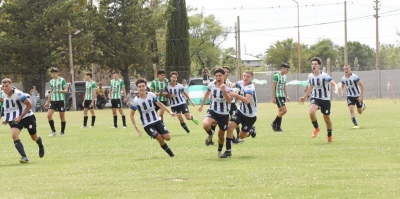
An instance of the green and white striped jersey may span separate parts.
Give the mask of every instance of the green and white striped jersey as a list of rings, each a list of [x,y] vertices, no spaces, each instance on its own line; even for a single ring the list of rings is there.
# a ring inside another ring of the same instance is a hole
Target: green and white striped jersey
[[[65,93],[60,93],[60,91],[64,89],[67,86],[66,83],[65,79],[61,77],[56,78],[58,79],[54,79],[50,80],[50,88],[52,92],[51,99],[51,101],[65,101]]]
[[[159,81],[159,79],[157,78],[153,80],[150,86],[151,90],[155,93],[157,93],[164,92],[169,81],[168,82],[168,78],[167,80],[165,77],[163,81]],[[158,101],[167,101],[167,100],[166,96],[158,96]]]
[[[274,74],[273,78],[273,82],[276,82],[275,90],[276,94],[276,97],[286,97],[285,94],[284,90],[286,83],[286,75],[281,75],[281,73],[279,72],[275,74]]]
[[[85,98],[85,100],[93,100],[93,94],[97,88],[96,82],[92,80],[93,81],[88,82],[87,80],[85,86],[86,87]]]
[[[114,80],[113,78],[110,83],[110,88],[112,89],[110,95],[111,95],[111,99],[122,99],[122,88],[125,87],[124,82],[122,79]]]

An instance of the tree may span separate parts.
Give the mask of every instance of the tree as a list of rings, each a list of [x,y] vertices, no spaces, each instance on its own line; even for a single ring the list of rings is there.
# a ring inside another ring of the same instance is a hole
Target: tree
[[[382,44],[380,48],[380,52],[381,62],[382,67],[386,69],[399,69],[400,67],[400,47],[396,47],[395,45],[391,44]]]
[[[317,42],[317,43],[310,46],[310,51],[312,52],[312,56],[315,57],[319,57],[324,63],[329,57],[331,61],[336,61],[339,56],[339,46],[335,44],[329,39],[322,39]]]
[[[348,60],[355,60],[356,57],[357,59],[360,70],[370,70],[375,68],[374,63],[375,65],[375,54],[373,49],[368,46],[357,41],[350,41],[347,43],[348,51]],[[344,47],[339,47],[339,50],[341,57],[344,55]],[[354,62],[352,63],[348,63],[352,66],[354,66]]]
[[[169,3],[167,29],[166,63],[165,63],[167,71],[176,71],[180,74],[179,77],[181,79],[190,79],[190,70],[191,62],[189,52],[189,25],[186,8],[186,4],[185,0],[170,0]]]

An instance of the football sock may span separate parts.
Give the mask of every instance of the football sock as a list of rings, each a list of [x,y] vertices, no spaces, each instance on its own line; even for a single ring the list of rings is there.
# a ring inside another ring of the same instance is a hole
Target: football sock
[[[56,132],[54,124],[54,120],[50,120],[49,123],[49,124],[51,128],[52,132]]]
[[[114,126],[115,127],[117,127],[117,116],[113,116]]]
[[[185,122],[183,123],[181,123],[181,125],[186,132],[189,133],[190,131],[187,126]]]
[[[223,144],[218,143],[218,151],[222,151],[223,145]]]
[[[173,152],[171,150],[168,146],[166,142],[165,144],[161,146],[164,151],[171,156],[174,156]]]
[[[351,119],[354,125],[357,126],[358,126],[358,123],[356,117],[352,117]]]
[[[92,121],[91,126],[94,126],[96,118],[96,116],[92,116]]]
[[[312,122],[312,123],[314,127],[314,128],[318,128],[319,126],[317,121],[318,120]]]
[[[332,135],[332,129],[328,129],[327,132],[328,137],[331,137]]]
[[[41,149],[43,146],[42,140],[40,136],[39,136],[38,140],[36,142]]]
[[[280,128],[281,127],[282,117],[278,117],[277,115],[278,122],[277,120],[277,127]]]
[[[239,127],[236,128],[237,138],[239,138],[239,135],[240,131]]]
[[[22,157],[26,157],[26,156],[23,145],[19,139],[15,141],[14,142],[15,147]]]
[[[279,117],[277,115],[275,119],[273,122],[274,124],[278,124]]]
[[[123,126],[126,126],[126,120],[125,115],[123,116],[122,117]]]
[[[226,151],[231,151],[231,150],[232,140],[233,142],[232,138],[226,138]]]
[[[216,126],[211,126],[211,128],[214,132],[216,128]]]
[[[62,122],[61,123],[61,132],[65,133],[66,121]]]
[[[213,132],[213,130],[211,128],[208,132],[207,130],[207,134],[211,136],[212,136]]]
[[[84,126],[86,127],[87,125],[88,116],[84,116],[84,120],[83,125]]]

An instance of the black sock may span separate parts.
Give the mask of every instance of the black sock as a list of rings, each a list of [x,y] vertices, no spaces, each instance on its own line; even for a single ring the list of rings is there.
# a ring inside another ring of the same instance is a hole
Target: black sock
[[[48,121],[51,128],[52,132],[56,132],[54,124],[54,120],[49,120],[51,121]]]
[[[238,126],[236,129],[237,135],[238,140],[239,138],[239,136],[240,130]]]
[[[38,140],[35,142],[38,144],[39,148],[42,148],[43,146],[42,140],[40,136],[39,136]]]
[[[277,115],[275,119],[273,122],[273,124],[277,124],[279,119],[279,117]]]
[[[190,131],[187,126],[186,123],[181,123],[181,125],[188,134]]]
[[[123,116],[122,117],[123,126],[126,126],[126,122],[125,115]]]
[[[332,129],[328,129],[327,131],[328,137],[331,137],[332,135]]]
[[[358,123],[356,117],[353,117],[351,118],[354,125],[357,126],[358,126]]]
[[[212,129],[215,133],[216,126],[211,126],[211,131]]]
[[[224,144],[219,144],[218,142],[218,151],[222,151],[223,145]]]
[[[171,150],[166,143],[165,144],[161,146],[163,150],[171,156],[174,156],[173,152]]]
[[[117,127],[117,116],[113,116],[114,126],[115,127]]]
[[[213,135],[213,130],[211,128],[208,132],[207,130],[207,134],[211,136]]]
[[[314,128],[318,128],[319,126],[317,121],[318,120],[312,122],[312,123],[314,127]]]
[[[96,118],[96,116],[92,116],[92,121],[91,126],[94,126]]]
[[[279,129],[281,127],[282,117],[278,117],[277,126]]]
[[[87,125],[88,116],[84,116],[84,120],[83,125],[84,126],[86,127]]]
[[[26,156],[23,145],[19,139],[15,141],[14,142],[15,147],[22,157],[26,157]]]
[[[226,138],[226,151],[231,151],[231,150],[232,140],[233,142],[232,138]]]
[[[61,123],[61,132],[65,133],[66,121],[62,122]]]

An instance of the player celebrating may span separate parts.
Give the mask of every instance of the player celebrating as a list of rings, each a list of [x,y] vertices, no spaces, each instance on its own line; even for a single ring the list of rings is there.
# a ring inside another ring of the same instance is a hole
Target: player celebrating
[[[309,111],[311,120],[314,127],[314,130],[312,134],[312,138],[316,137],[320,130],[319,126],[317,121],[316,112],[320,107],[325,122],[327,127],[328,142],[332,142],[332,123],[330,119],[330,110],[331,106],[330,99],[330,93],[329,84],[335,88],[333,92],[337,94],[338,88],[336,84],[329,75],[321,71],[320,72],[321,63],[321,59],[317,57],[311,58],[311,67],[313,72],[308,75],[309,86],[304,96],[299,98],[299,103],[304,104],[305,99],[311,94]]]
[[[347,87],[347,103],[350,111],[351,117],[351,119],[354,125],[353,129],[357,129],[359,128],[357,120],[355,115],[354,106],[355,105],[357,106],[357,110],[359,114],[363,114],[362,113],[365,108],[365,104],[363,103],[364,85],[362,81],[360,79],[356,74],[352,73],[350,65],[345,65],[344,68],[345,75],[343,76],[341,80],[342,86],[342,97],[344,97],[344,89],[346,85]]]
[[[214,122],[217,122],[219,128],[218,135],[218,156],[221,156],[222,152],[222,149],[224,141],[224,134],[227,129],[229,120],[229,111],[231,100],[232,99],[229,95],[225,84],[224,83],[224,77],[225,71],[221,68],[219,68],[214,71],[215,81],[208,84],[208,89],[206,93],[198,110],[201,112],[205,102],[209,97],[212,93],[212,101],[210,102],[210,106],[205,117],[203,121],[203,127],[205,131],[206,131],[208,135],[205,141],[206,147],[212,143],[212,138],[214,131],[210,128]],[[230,146],[233,139],[232,136],[229,140],[229,144]]]
[[[121,79],[119,79],[119,73],[117,70],[113,71],[113,78],[110,82],[110,93],[111,97],[112,111],[114,124],[112,128],[117,128],[117,108],[122,118],[123,126],[123,128],[126,128],[126,121],[124,113],[122,107],[122,95],[123,97],[123,102],[126,103],[127,99],[124,81]]]
[[[138,133],[139,137],[141,137],[142,133],[139,129],[135,120],[134,115],[137,109],[140,114],[140,119],[145,130],[148,135],[153,138],[157,140],[162,148],[170,157],[174,157],[174,154],[165,142],[165,140],[169,141],[170,139],[169,131],[167,129],[164,124],[159,118],[155,109],[155,103],[162,109],[169,113],[173,117],[175,117],[175,113],[172,112],[167,109],[164,104],[160,103],[157,99],[157,97],[154,93],[150,92],[146,92],[147,86],[147,80],[140,78],[135,82],[138,90],[139,91],[138,96],[136,96],[130,106],[131,110],[130,117],[133,125]]]
[[[6,78],[2,80],[2,88],[4,92],[0,97],[0,101],[4,102],[4,119],[3,124],[8,124],[11,128],[11,132],[15,147],[20,154],[21,158],[20,163],[28,163],[29,161],[25,152],[24,147],[22,143],[19,138],[20,133],[23,128],[28,129],[31,139],[37,143],[39,147],[39,157],[41,158],[45,155],[44,146],[41,137],[37,134],[36,127],[36,120],[34,114],[31,110],[32,105],[26,95],[21,91],[12,87],[12,82],[10,78]]]
[[[197,125],[199,121],[195,119],[190,113],[187,105],[186,104],[186,99],[190,100],[191,104],[195,106],[194,102],[191,99],[185,90],[185,89],[181,84],[177,83],[178,73],[174,71],[169,74],[171,83],[168,83],[165,89],[164,95],[167,96],[168,101],[172,111],[176,114],[182,127],[187,133],[191,133],[187,126],[181,114],[181,113],[184,114],[187,120],[191,120]]]
[[[273,78],[272,87],[272,102],[278,106],[278,114],[276,118],[271,125],[274,132],[275,131],[282,131],[281,126],[282,119],[283,115],[287,112],[287,109],[285,105],[286,100],[290,102],[290,98],[288,97],[286,83],[286,75],[289,71],[290,66],[285,63],[281,65],[281,71],[275,74],[274,74]]]
[[[80,128],[86,128],[87,125],[88,115],[87,113],[89,109],[92,116],[92,117],[90,129],[94,127],[95,120],[96,118],[94,110],[94,105],[95,107],[94,101],[96,98],[96,93],[97,87],[96,82],[92,80],[92,73],[89,72],[85,74],[85,78],[86,84],[85,82],[86,91],[84,95],[84,99],[85,99],[82,105],[84,108],[84,119],[83,126]]]

